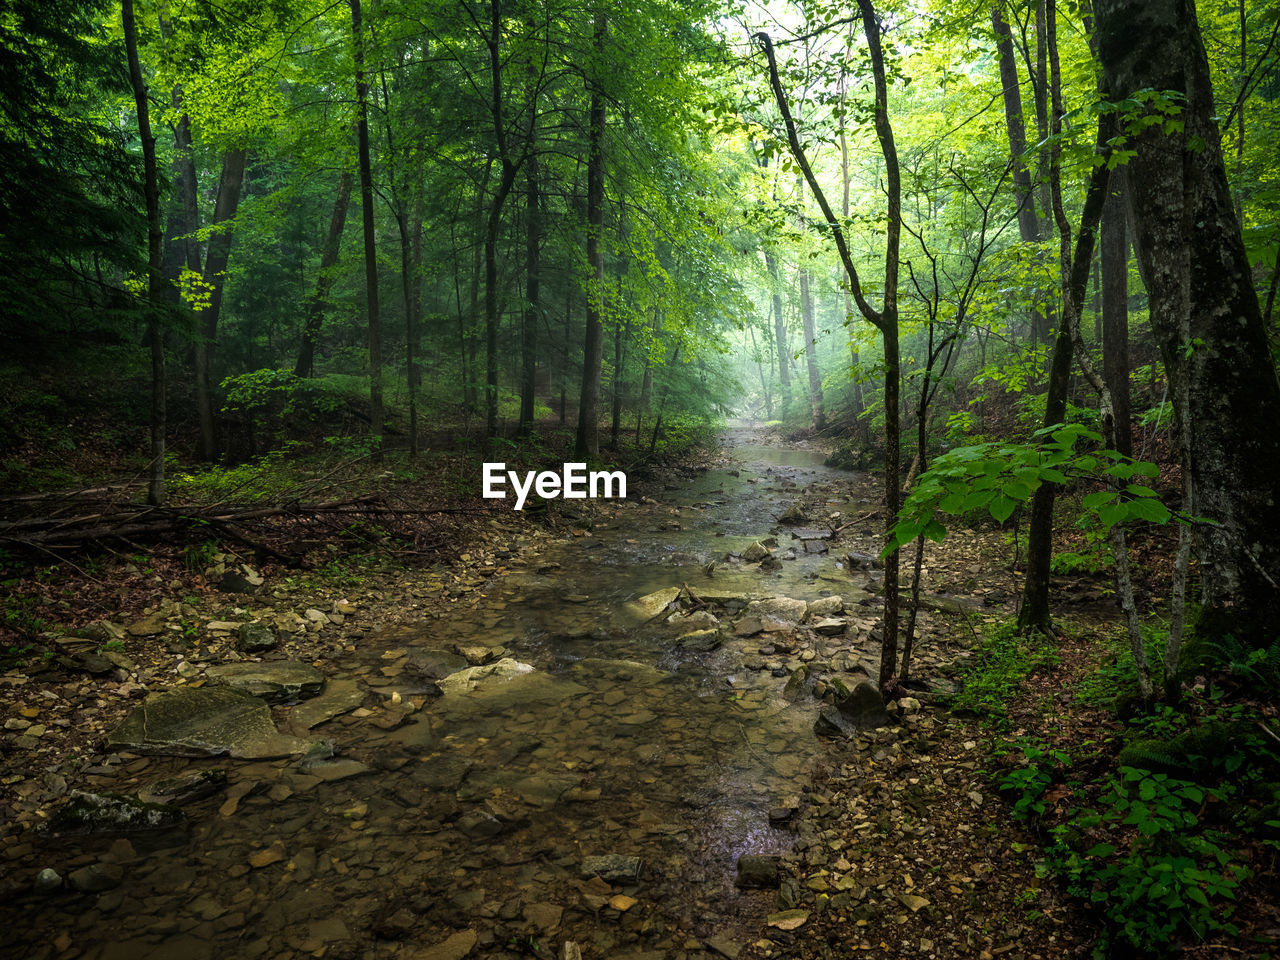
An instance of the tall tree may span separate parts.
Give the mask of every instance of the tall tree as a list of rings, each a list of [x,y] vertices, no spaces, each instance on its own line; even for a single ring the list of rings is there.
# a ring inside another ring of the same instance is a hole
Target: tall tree
[[[1127,188],[1135,227],[1135,243],[1149,294],[1151,321],[1174,393],[1189,432],[1189,462],[1196,513],[1210,521],[1198,529],[1197,550],[1203,596],[1202,628],[1210,633],[1230,633],[1257,644],[1273,642],[1280,617],[1280,501],[1275,492],[1280,469],[1280,389],[1225,171],[1207,58],[1192,0],[1096,0],[1095,9],[1099,57],[1110,99],[1138,98],[1151,122],[1133,136]],[[1169,122],[1176,107],[1179,122]]]
[[[602,361],[603,357],[604,253],[602,244],[604,215],[604,141],[606,117],[606,102],[599,76],[591,76],[588,82],[590,92],[586,250],[590,279],[587,297],[584,361],[575,449],[575,456],[597,456],[599,452],[598,427]],[[602,55],[607,33],[607,18],[602,4],[597,7],[595,22],[594,46],[598,56]]]
[[[1133,453],[1129,382],[1128,261],[1127,211],[1124,197],[1125,169],[1122,165],[1111,173],[1106,203],[1103,210],[1100,237],[1100,272],[1103,362],[1102,375],[1111,396],[1115,418],[1115,448],[1130,457]]]
[[[148,92],[138,55],[137,30],[132,0],[122,0],[121,16],[128,61],[128,70],[133,91],[144,163],[144,193],[148,231],[148,286],[147,337],[151,358],[150,464],[149,468],[148,503],[161,506],[165,500],[165,446],[167,422],[165,351],[163,332],[159,312],[164,290],[163,261],[163,229],[159,198],[159,181],[155,140],[150,123]]]
[[[357,144],[360,179],[368,323],[368,358],[370,378],[370,431],[378,439],[375,457],[380,458],[385,435],[383,404],[382,341],[379,305],[376,235],[368,122],[368,98],[369,88],[365,68],[361,0],[349,0],[351,15],[357,101]]]

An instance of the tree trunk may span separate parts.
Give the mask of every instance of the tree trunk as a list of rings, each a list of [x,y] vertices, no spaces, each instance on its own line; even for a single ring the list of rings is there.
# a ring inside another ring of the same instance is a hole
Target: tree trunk
[[[1039,226],[1029,170],[1022,158],[1026,150],[1025,124],[1015,55],[1009,25],[1003,20],[998,2],[991,10],[991,19],[996,38],[1010,155],[1013,162],[1012,177],[1017,205],[1017,218],[1020,238],[1025,242],[1038,242],[1040,238]]]
[[[816,336],[813,304],[810,287],[810,276],[808,270],[802,268],[799,272],[799,282],[808,384],[808,391],[811,413],[811,430],[818,431],[824,429],[826,424],[821,378],[816,356]]]
[[[327,235],[322,251],[315,291],[309,301],[304,322],[302,341],[294,371],[296,377],[314,377],[314,356],[328,298],[334,279],[334,270],[339,256],[342,236],[349,206],[353,180],[352,172],[344,169],[339,179],[337,193]]]
[[[1135,223],[1135,243],[1150,296],[1150,317],[1176,397],[1184,394],[1191,449],[1189,459],[1196,513],[1213,522],[1199,529],[1197,549],[1203,594],[1202,631],[1210,635],[1229,632],[1256,645],[1273,642],[1280,615],[1280,501],[1275,492],[1280,471],[1280,390],[1226,176],[1207,60],[1192,0],[1098,0],[1095,6],[1100,58],[1110,100],[1122,98],[1144,89],[1183,93],[1182,130],[1166,132],[1164,123],[1153,123],[1131,142],[1137,154],[1129,160],[1128,196]]]
[[[158,172],[155,142],[150,123],[147,88],[142,74],[137,47],[137,33],[132,0],[122,0],[122,24],[128,62],[128,70],[135,102],[143,156],[145,201],[148,229],[148,292],[147,333],[152,369],[150,424],[150,457],[148,491],[148,503],[159,506],[165,502],[165,435],[167,424],[165,351],[163,332],[158,312],[163,296],[163,226],[160,213]]]
[[[1125,167],[1119,166],[1111,173],[1106,202],[1102,215],[1100,246],[1100,280],[1102,307],[1103,377],[1111,395],[1115,420],[1115,448],[1129,457],[1134,453],[1130,415],[1128,332],[1128,240],[1126,228],[1127,214],[1125,207]]]
[[[368,85],[365,70],[360,0],[349,0],[351,12],[356,78],[358,119],[357,124],[357,143],[359,160],[368,324],[368,352],[370,375],[370,429],[377,440],[373,459],[380,459],[385,436],[383,403],[382,354],[375,228],[368,123]]]
[[[540,249],[541,235],[540,194],[537,159],[531,155],[526,161],[526,301],[522,334],[522,358],[521,401],[519,431],[521,435],[529,435],[533,430],[536,393],[537,346],[540,293]]]
[[[175,306],[181,305],[181,276],[184,268],[199,274],[201,267],[201,257],[197,237],[198,221],[195,166],[191,146],[189,117],[183,112],[174,128],[174,147],[169,174],[171,189],[163,243],[163,275],[166,281],[165,300]],[[181,90],[175,86],[172,101],[175,109],[181,109]]]
[[[604,162],[603,145],[606,117],[605,100],[597,80],[589,82],[591,92],[589,121],[587,258],[592,274],[592,282],[587,297],[584,363],[575,449],[575,456],[597,456],[599,451],[598,428],[603,341],[602,312],[604,293],[604,258],[601,244],[604,214]],[[602,5],[597,9],[594,44],[597,52],[602,52],[607,28],[606,16]]]
[[[766,267],[772,282],[772,308],[775,340],[779,364],[779,375],[782,391],[782,407],[784,414],[791,397],[790,358],[787,345],[786,322],[783,310],[779,272],[777,260],[769,248],[765,247],[764,254]]]

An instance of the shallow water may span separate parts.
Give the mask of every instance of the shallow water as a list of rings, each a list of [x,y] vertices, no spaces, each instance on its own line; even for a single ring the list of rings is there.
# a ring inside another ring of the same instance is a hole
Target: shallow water
[[[793,839],[785,827],[770,826],[768,810],[796,804],[823,749],[811,731],[818,703],[782,698],[788,668],[866,643],[865,634],[774,649],[768,637],[729,638],[713,653],[683,652],[674,642],[681,630],[660,620],[642,624],[625,602],[666,586],[812,599],[850,591],[849,574],[834,555],[810,552],[775,520],[805,487],[826,497],[826,512],[854,518],[869,509],[852,491],[855,476],[822,467],[819,454],[794,447],[758,444],[742,431],[729,437],[733,461],[656,493],[657,502],[621,504],[614,518],[541,553],[537,568],[495,580],[475,608],[457,605],[447,618],[372,632],[333,676],[365,683],[410,722],[387,730],[350,715],[311,731],[370,769],[345,779],[323,780],[337,768],[309,770],[295,761],[245,762],[144,759],[125,764],[124,777],[146,782],[195,766],[227,767],[234,790],[250,790],[230,813],[219,796],[192,809],[192,827],[182,836],[138,838],[105,854],[124,865],[125,881],[114,891],[33,901],[42,913],[9,924],[24,957],[443,957],[458,953],[430,951],[451,935],[474,956],[553,956],[566,939],[579,943],[584,956],[703,957],[705,937],[745,938],[774,905],[775,892],[737,890],[734,867],[741,853],[782,853]],[[455,645],[498,646],[535,671],[458,695],[426,699],[412,669],[415,652]],[[721,558],[771,532],[797,554],[772,575]],[[605,888],[580,876],[583,858],[607,853],[641,858],[640,876]],[[97,861],[112,847],[109,840],[65,842],[60,863]],[[250,862],[275,842],[280,857],[260,867]]]

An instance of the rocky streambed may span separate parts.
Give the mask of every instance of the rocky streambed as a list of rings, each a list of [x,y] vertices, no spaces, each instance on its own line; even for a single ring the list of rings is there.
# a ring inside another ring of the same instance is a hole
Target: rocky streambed
[[[849,738],[869,756],[893,757],[915,735],[928,690],[884,709],[860,687],[878,657],[874,506],[859,477],[824,469],[812,452],[741,443],[722,467],[587,518],[540,551],[508,550],[507,573],[479,583],[468,602],[418,615],[358,601],[298,615],[305,623],[346,619],[342,641],[309,661],[290,659],[291,644],[272,649],[270,624],[227,621],[217,632],[239,638],[218,658],[189,655],[126,692],[136,705],[74,780],[35,768],[6,784],[21,814],[5,848],[7,898],[0,921],[17,955],[35,957],[407,957],[520,956],[695,957],[777,949],[809,918],[776,858],[789,857],[828,738]],[[957,654],[927,613],[917,656],[940,688],[937,669]],[[937,587],[956,572],[934,573]]]

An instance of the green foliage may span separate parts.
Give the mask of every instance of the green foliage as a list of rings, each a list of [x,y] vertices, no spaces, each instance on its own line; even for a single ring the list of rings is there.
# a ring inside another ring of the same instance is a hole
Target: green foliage
[[[1222,833],[1200,829],[1198,811],[1204,803],[1222,800],[1221,793],[1161,773],[1125,766],[1106,781],[1096,804],[1075,809],[1066,822],[1054,827],[1040,874],[1061,876],[1072,894],[1086,900],[1099,910],[1107,923],[1095,948],[1096,957],[1110,956],[1114,950],[1127,947],[1155,956],[1175,952],[1179,936],[1189,935],[1201,940],[1211,934],[1235,935],[1239,930],[1230,922],[1237,890],[1250,873],[1245,866],[1233,862]],[[1103,833],[1110,839],[1099,842],[1096,838]]]
[[[1101,443],[1101,436],[1078,423],[1045,428],[1037,432],[1037,444],[987,442],[954,449],[936,458],[928,471],[924,472],[902,506],[883,556],[922,536],[941,542],[947,532],[938,515],[963,516],[985,510],[998,524],[1007,521],[1020,506],[1029,502],[1042,483],[1066,483],[1083,480],[1105,480],[1119,489],[1100,490],[1085,496],[1080,506],[1104,529],[1134,519],[1164,524],[1172,515],[1151,488],[1132,480],[1158,476],[1157,465],[1133,460],[1113,450],[1075,451],[1077,441]]]
[[[1030,819],[1044,815],[1046,809],[1044,795],[1050,785],[1061,780],[1064,772],[1072,766],[1070,755],[1065,751],[1042,742],[1023,739],[1018,745],[1025,762],[996,776],[997,788],[1011,800],[1013,815],[1021,819]]]
[[[178,502],[204,505],[257,503],[286,497],[297,486],[298,478],[293,468],[295,461],[295,449],[303,445],[290,441],[282,447],[250,462],[233,466],[211,464],[169,470],[169,487],[171,496]],[[193,556],[189,550],[190,562],[200,562],[199,551]]]
[[[1021,689],[1023,680],[1037,671],[1054,665],[1058,660],[1058,651],[1052,642],[1042,635],[1020,636],[1014,623],[1006,623],[983,638],[981,646],[963,665],[958,678],[962,685],[953,702],[953,709],[993,718],[998,727],[1008,726],[1004,716],[1009,703],[1015,700]]]
[[[1280,694],[1280,638],[1267,647],[1254,647],[1230,634],[1225,634],[1219,639],[1204,639],[1194,645],[1193,654],[1197,671],[1245,688],[1252,694],[1266,698],[1274,698]]]

